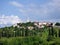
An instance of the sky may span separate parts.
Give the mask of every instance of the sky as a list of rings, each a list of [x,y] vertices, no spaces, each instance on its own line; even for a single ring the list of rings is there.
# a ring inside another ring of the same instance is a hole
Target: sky
[[[14,24],[21,22],[26,22],[28,20],[33,21],[37,21],[42,22],[40,21],[54,22],[60,22],[60,0],[0,0],[0,26],[4,25],[2,26],[7,25],[5,26],[9,25]]]

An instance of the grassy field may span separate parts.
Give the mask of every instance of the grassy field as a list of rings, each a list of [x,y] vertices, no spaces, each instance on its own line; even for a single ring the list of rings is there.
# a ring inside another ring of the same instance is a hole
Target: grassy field
[[[44,38],[43,37],[39,37],[39,36],[28,36],[28,37],[10,37],[10,38],[6,38],[6,37],[4,37],[0,39],[0,45],[60,45],[60,38],[57,37],[57,38],[52,38],[51,36],[49,39],[44,39],[45,37]],[[50,40],[49,40],[50,39]]]

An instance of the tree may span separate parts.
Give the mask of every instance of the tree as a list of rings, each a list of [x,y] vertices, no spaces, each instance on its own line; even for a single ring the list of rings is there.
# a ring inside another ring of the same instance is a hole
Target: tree
[[[60,23],[58,22],[54,25],[59,26],[60,26]]]
[[[25,32],[25,36],[28,36],[28,28],[26,28]]]
[[[0,39],[2,36],[2,29],[0,27]]]
[[[60,29],[59,31],[59,38],[60,36]]]

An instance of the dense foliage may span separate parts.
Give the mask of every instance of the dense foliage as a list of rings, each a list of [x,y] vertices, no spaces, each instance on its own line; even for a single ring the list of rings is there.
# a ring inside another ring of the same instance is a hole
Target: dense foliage
[[[60,23],[58,22],[54,25],[59,26],[60,26]]]
[[[8,27],[0,28],[0,45],[60,45],[60,28],[59,27],[55,27],[51,26],[49,27],[45,26],[44,28],[37,28],[33,23],[30,22],[26,23],[21,23],[23,24],[19,23],[17,24],[22,27],[24,28],[18,28],[17,26],[13,27],[14,26]],[[33,30],[29,30],[27,27],[29,26],[33,26],[35,28]]]

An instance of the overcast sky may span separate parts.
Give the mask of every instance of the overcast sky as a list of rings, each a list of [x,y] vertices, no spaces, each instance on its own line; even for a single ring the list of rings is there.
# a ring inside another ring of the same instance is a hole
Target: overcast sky
[[[29,20],[34,21],[50,21],[55,22],[56,20],[56,22],[60,21],[60,0],[0,0],[0,24],[6,24],[4,25],[10,24],[14,24],[19,22],[23,22],[29,19]]]

